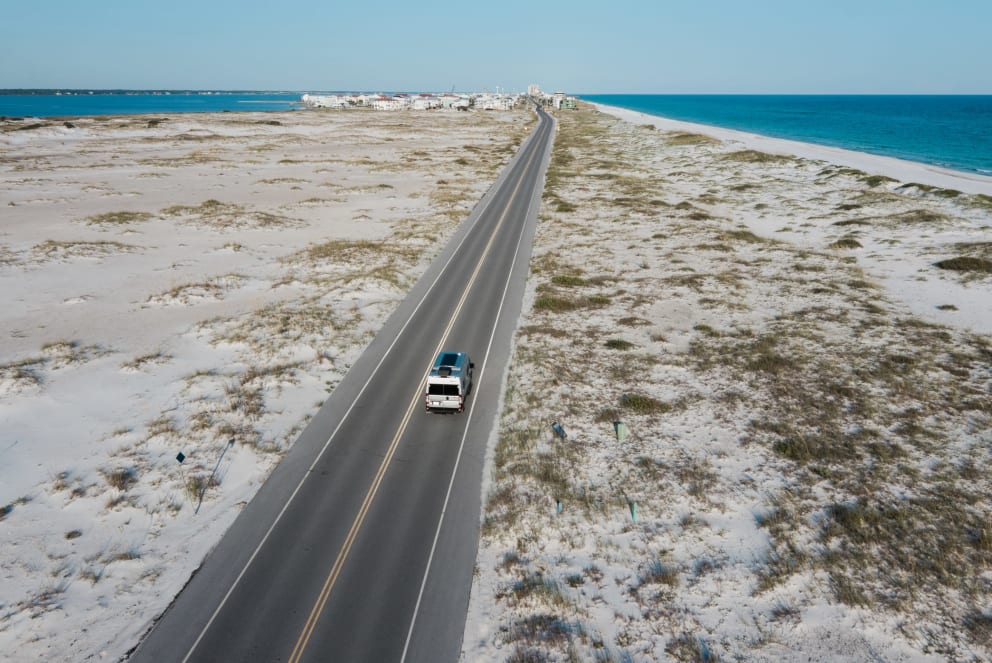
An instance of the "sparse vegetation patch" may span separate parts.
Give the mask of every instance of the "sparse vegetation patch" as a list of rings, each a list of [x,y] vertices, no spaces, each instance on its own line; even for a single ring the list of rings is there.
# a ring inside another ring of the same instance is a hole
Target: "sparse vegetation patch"
[[[961,256],[935,262],[935,266],[941,269],[962,272],[992,273],[992,261],[968,256]]]
[[[786,155],[773,154],[749,149],[747,150],[741,150],[724,154],[723,159],[730,161],[734,161],[746,163],[765,163],[769,164],[776,163],[785,163],[795,161],[794,157]]]
[[[908,316],[902,302],[890,302],[870,267],[894,258],[932,262],[937,252],[990,260],[977,228],[986,220],[961,196],[908,193],[895,181],[858,170],[746,150],[726,154],[718,143],[679,141],[583,109],[561,114],[532,263],[533,305],[524,315],[509,374],[482,530],[481,588],[484,605],[496,604],[508,625],[537,615],[544,624],[576,623],[587,638],[522,636],[512,660],[761,660],[781,646],[789,657],[830,658],[817,629],[829,622],[831,636],[853,648],[884,631],[878,657],[903,652],[964,660],[989,658],[987,569],[992,568],[992,483],[980,470],[992,424],[992,380],[988,338]],[[739,595],[747,623],[717,624],[706,607],[721,603]],[[480,658],[506,656],[490,646],[475,645]],[[582,297],[603,296],[601,308],[584,307]],[[567,200],[578,209],[560,213],[556,200]],[[564,425],[568,437],[557,436],[549,423]],[[962,285],[983,288],[977,277]]]
[[[144,221],[152,218],[151,214],[145,212],[125,211],[119,211],[117,212],[109,212],[91,216],[86,218],[86,223],[90,225],[101,225],[105,226],[118,225],[127,225]]]

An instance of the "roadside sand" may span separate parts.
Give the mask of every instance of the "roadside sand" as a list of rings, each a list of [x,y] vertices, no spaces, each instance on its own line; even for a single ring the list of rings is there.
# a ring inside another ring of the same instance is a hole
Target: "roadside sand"
[[[0,286],[4,303],[0,315],[0,530],[4,544],[0,557],[0,651],[5,660],[86,660],[121,657],[172,599],[460,221],[469,213],[534,122],[528,113],[377,113],[359,112],[231,113],[4,121],[0,126]],[[235,439],[212,481],[210,473],[229,439]]]
[[[992,459],[992,189],[988,182],[886,159],[750,136],[609,109],[615,118],[585,105],[562,114],[534,248],[532,271],[485,492],[483,532],[464,645],[464,661],[906,661],[991,660],[992,643],[992,483],[984,470]],[[550,422],[562,423],[568,439],[556,439]],[[622,440],[614,426],[619,420],[629,432]]]

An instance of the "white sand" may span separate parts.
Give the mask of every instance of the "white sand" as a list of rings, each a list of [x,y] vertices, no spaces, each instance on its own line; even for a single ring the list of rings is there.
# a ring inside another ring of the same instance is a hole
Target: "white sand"
[[[6,121],[0,128],[0,288],[3,304],[0,314],[0,508],[7,507],[0,523],[0,659],[20,661],[118,659],[163,611],[462,218],[468,214],[525,134],[525,113],[382,114],[358,111],[168,115],[73,119],[69,128],[61,121]],[[196,516],[198,493],[231,438],[237,442],[226,454]]]
[[[623,120],[564,110],[553,165],[561,160],[546,197],[535,242],[531,282],[510,371],[507,399],[491,466],[479,559],[464,641],[464,661],[924,661],[992,659],[992,483],[984,470],[992,459],[992,378],[987,367],[992,343],[992,275],[939,270],[934,262],[963,255],[992,261],[992,201],[950,191],[992,194],[988,180],[898,161],[658,119],[618,109],[602,109]],[[610,422],[617,417],[629,427],[629,438],[619,443]],[[562,422],[569,439],[556,441],[549,423]]]

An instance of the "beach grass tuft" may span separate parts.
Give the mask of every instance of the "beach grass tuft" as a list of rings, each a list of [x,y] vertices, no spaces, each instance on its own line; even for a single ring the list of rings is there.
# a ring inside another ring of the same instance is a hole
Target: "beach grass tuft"
[[[836,249],[855,249],[862,248],[862,244],[854,237],[843,237],[829,244],[827,248]]]
[[[619,400],[620,407],[625,411],[640,415],[649,415],[666,413],[671,410],[671,405],[647,395],[636,393],[626,393],[621,396]]]
[[[554,285],[566,287],[579,287],[588,285],[589,283],[586,278],[573,274],[559,274],[552,277],[551,281]]]
[[[103,258],[115,254],[136,252],[142,250],[138,247],[133,245],[115,241],[71,241],[47,240],[34,246],[31,251],[41,260],[65,260],[77,258]]]
[[[869,187],[873,188],[883,184],[898,182],[899,181],[894,178],[882,175],[873,175],[869,176],[865,176],[862,180]]]
[[[104,477],[108,485],[120,491],[126,491],[134,485],[138,480],[136,467],[131,466],[104,471]]]
[[[609,298],[601,295],[594,295],[582,297],[568,297],[553,295],[542,295],[537,297],[533,305],[534,311],[545,311],[553,313],[563,313],[585,309],[590,309],[601,308],[609,304]]]
[[[702,134],[690,132],[676,131],[665,133],[665,136],[668,143],[672,145],[689,145],[693,146],[704,145],[715,145],[721,143],[718,139]]]
[[[148,220],[154,217],[150,214],[145,212],[125,211],[119,211],[117,212],[108,212],[87,217],[86,222],[89,225],[127,225]]]
[[[705,639],[683,631],[668,641],[664,651],[678,661],[686,663],[720,663],[722,658],[710,648]]]
[[[945,214],[927,209],[920,208],[897,213],[882,217],[878,220],[897,225],[943,225],[951,223],[951,219]]]
[[[992,209],[992,195],[982,194],[976,194],[970,197],[969,201],[972,206],[985,209]]]
[[[946,259],[937,262],[933,264],[940,269],[962,272],[992,273],[992,261],[968,256],[960,256],[954,258]]]
[[[757,163],[766,164],[779,164],[797,161],[796,158],[788,155],[774,154],[750,149],[746,149],[727,153],[722,156],[722,160],[753,164]]]

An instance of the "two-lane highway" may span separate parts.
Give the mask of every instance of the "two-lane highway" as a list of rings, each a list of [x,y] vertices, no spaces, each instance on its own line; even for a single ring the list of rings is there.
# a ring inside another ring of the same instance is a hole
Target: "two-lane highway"
[[[541,111],[539,123],[494,186],[400,306],[322,408],[276,470],[132,656],[133,661],[456,661],[459,656],[478,540],[482,471],[527,275],[530,247],[552,139],[553,121]],[[425,413],[423,379],[440,349],[467,351],[476,363],[475,382],[464,413],[457,415]]]

